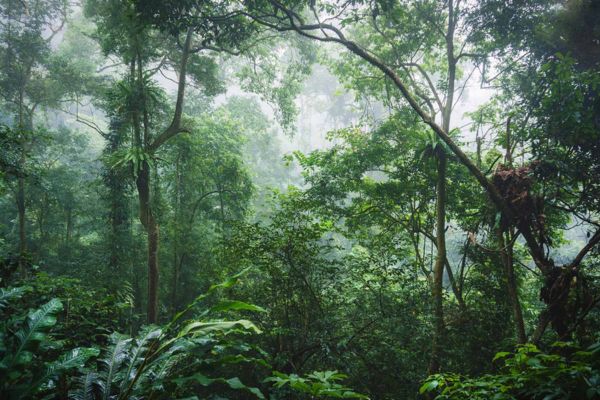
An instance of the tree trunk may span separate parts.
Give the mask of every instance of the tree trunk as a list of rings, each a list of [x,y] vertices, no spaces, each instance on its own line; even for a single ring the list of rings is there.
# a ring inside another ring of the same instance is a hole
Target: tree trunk
[[[179,286],[179,277],[180,273],[178,252],[174,244],[173,255],[173,277],[171,293],[171,306],[172,314],[175,315],[177,311],[178,288]]]
[[[442,337],[444,333],[443,308],[443,277],[446,258],[445,224],[446,180],[446,155],[442,149],[437,154],[437,164],[436,211],[436,234],[437,252],[434,270],[433,298],[434,302],[434,334],[432,344],[431,357],[429,367],[429,375],[438,372],[440,368]]]
[[[69,206],[66,210],[66,225],[65,240],[65,244],[67,248],[71,245],[72,233],[73,221],[72,212],[72,208]]]
[[[173,234],[172,240],[173,244],[173,277],[171,293],[171,308],[173,316],[177,311],[177,305],[179,281],[180,270],[179,253],[179,242],[180,238],[179,235],[180,215],[181,187],[180,164],[180,155],[176,158],[175,179],[175,194],[174,201]],[[183,260],[183,255],[181,257]]]
[[[73,212],[71,206],[66,209],[66,226],[64,246],[64,261],[68,264],[71,260],[71,244],[72,240],[73,222]]]
[[[148,257],[147,261],[148,271],[148,288],[147,311],[147,323],[152,324],[157,323],[158,317],[159,264],[158,260],[159,236],[159,227],[152,212],[150,201],[150,167],[147,161],[143,161],[141,165],[136,181],[139,199],[140,217],[140,221],[146,230],[148,237]]]
[[[514,269],[513,254],[513,247],[514,245],[512,241],[507,242],[504,237],[504,233],[500,227],[496,231],[499,249],[507,286],[507,291],[512,311],[517,341],[520,345],[526,343],[527,339],[523,317],[519,298],[516,278]],[[510,130],[511,119],[510,115],[506,121],[505,148],[505,165],[512,167],[513,162],[512,157],[511,128]]]
[[[501,260],[503,265],[503,269],[507,285],[507,292],[512,311],[517,341],[520,344],[524,344],[527,340],[522,312],[518,294],[518,290],[513,262],[513,243],[506,243],[502,230],[499,228],[496,232]]]
[[[130,66],[130,78],[135,86],[136,73],[136,60],[137,62],[137,85],[140,85],[141,98],[139,104],[133,107],[132,114],[134,133],[134,144],[148,153],[154,153],[164,143],[181,132],[181,119],[183,111],[184,96],[186,84],[186,70],[192,42],[193,30],[188,28],[181,58],[176,105],[171,125],[151,142],[149,113],[146,107],[142,57],[139,52],[132,60]],[[152,212],[150,190],[150,166],[146,158],[141,164],[136,180],[140,209],[140,220],[148,235],[148,284],[147,317],[148,323],[156,323],[158,319],[159,293],[159,266],[158,259],[159,237],[159,226]],[[143,118],[143,134],[140,118],[140,110]]]
[[[16,200],[18,212],[19,234],[19,270],[21,274],[25,274],[25,262],[27,249],[26,232],[26,226],[25,191],[25,185],[24,178],[21,173],[18,178],[18,183]]]
[[[440,143],[436,147],[435,151],[437,158],[436,210],[436,236],[437,252],[434,270],[433,298],[434,302],[434,334],[432,342],[431,358],[428,370],[429,374],[437,373],[440,369],[442,348],[442,338],[444,334],[443,305],[443,286],[444,266],[447,260],[445,234],[446,230],[445,220],[446,214],[446,179],[447,157],[444,149]],[[447,95],[442,114],[442,127],[445,133],[450,132],[450,124],[454,101],[454,93],[456,74],[456,59],[454,55],[454,36],[456,20],[454,13],[454,5],[453,0],[448,0],[448,23],[446,35],[446,55],[448,64]]]
[[[126,256],[125,249],[130,239],[130,220],[126,194],[128,189],[127,184],[122,172],[121,172],[107,164],[104,167],[103,180],[108,192],[108,201],[110,205],[109,220],[110,225],[109,240],[109,251],[110,253],[108,266],[116,278],[123,275],[126,271]],[[120,121],[116,119],[111,119],[111,129],[107,138],[107,144],[103,155],[108,156],[114,155],[118,150],[122,149],[122,144],[124,137]]]

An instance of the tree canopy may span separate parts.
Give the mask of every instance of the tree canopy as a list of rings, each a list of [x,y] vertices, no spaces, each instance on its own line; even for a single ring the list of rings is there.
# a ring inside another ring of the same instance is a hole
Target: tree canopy
[[[218,0],[85,0],[78,4],[60,0],[0,0],[0,399],[441,399],[600,399],[600,4],[594,0]]]

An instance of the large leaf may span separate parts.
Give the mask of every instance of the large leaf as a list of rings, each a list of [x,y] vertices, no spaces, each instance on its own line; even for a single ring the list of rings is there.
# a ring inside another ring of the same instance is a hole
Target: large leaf
[[[255,396],[260,399],[264,399],[265,398],[262,392],[258,388],[245,385],[238,377],[228,378],[230,379],[222,378],[211,378],[201,373],[197,373],[193,375],[188,377],[176,379],[174,381],[178,386],[182,386],[187,384],[191,382],[194,382],[206,387],[211,385],[215,383],[220,383],[225,384],[232,389],[237,390],[243,390],[247,391],[251,393]]]
[[[179,335],[182,336],[189,335],[206,334],[214,332],[219,332],[228,333],[239,327],[253,331],[258,334],[262,332],[255,324],[248,320],[237,320],[235,321],[224,321],[202,322],[191,322],[182,329]]]
[[[244,311],[267,312],[264,308],[256,305],[234,300],[222,300],[216,306],[211,307],[211,311],[215,312],[230,311]]]

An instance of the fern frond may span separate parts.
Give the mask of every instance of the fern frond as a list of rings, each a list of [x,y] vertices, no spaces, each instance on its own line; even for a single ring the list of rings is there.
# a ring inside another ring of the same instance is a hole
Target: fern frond
[[[58,359],[48,365],[46,376],[54,376],[68,370],[75,369],[81,370],[90,358],[99,356],[100,351],[96,348],[76,348],[63,355]]]
[[[15,334],[19,344],[15,352],[12,360],[12,364],[16,365],[30,362],[33,356],[33,354],[27,350],[34,350],[37,344],[47,340],[46,331],[56,324],[56,314],[64,308],[59,299],[51,299],[48,303],[44,304],[41,308],[28,315],[26,328],[20,330]]]
[[[27,291],[31,288],[24,286],[22,287],[15,287],[4,289],[0,287],[0,310],[5,307],[8,302],[19,298]]]
[[[95,400],[94,392],[94,388],[98,385],[98,375],[94,372],[89,371],[85,374],[77,379],[78,389],[70,393],[69,398],[75,400]]]
[[[103,383],[102,387],[103,391],[103,399],[108,400],[110,396],[112,384],[124,361],[129,355],[128,349],[132,339],[115,334],[110,336],[114,344],[108,353],[106,358],[100,360],[103,365],[104,363],[105,369]]]
[[[121,385],[121,390],[124,391],[130,380],[134,378],[139,363],[143,362],[144,358],[143,357],[144,353],[148,350],[148,345],[151,341],[159,339],[162,333],[162,329],[154,329],[153,327],[149,327],[143,334],[142,338],[135,341],[135,347],[128,360],[127,370]]]

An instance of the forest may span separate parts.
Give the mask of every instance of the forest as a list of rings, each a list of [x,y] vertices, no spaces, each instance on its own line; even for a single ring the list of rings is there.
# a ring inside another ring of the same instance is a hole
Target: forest
[[[119,400],[181,399],[564,400],[600,399],[600,0],[0,0],[0,399]]]

